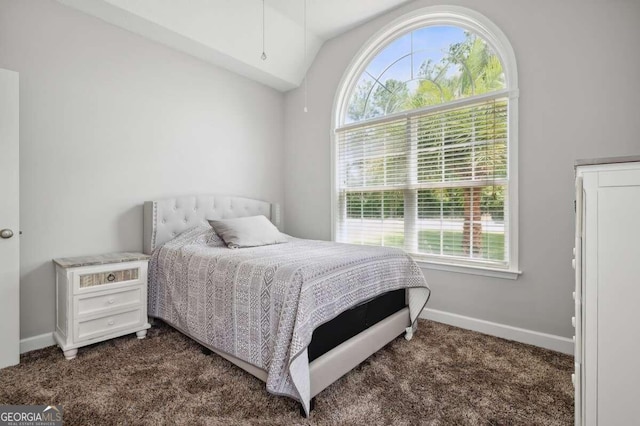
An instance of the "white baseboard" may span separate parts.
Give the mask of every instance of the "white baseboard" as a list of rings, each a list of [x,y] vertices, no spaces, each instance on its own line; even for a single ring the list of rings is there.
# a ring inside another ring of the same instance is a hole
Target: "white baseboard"
[[[502,338],[536,346],[552,350],[571,355],[573,355],[574,345],[572,339],[506,325],[446,312],[432,309],[424,309],[420,317],[442,323]],[[54,345],[56,344],[52,332],[23,339],[20,342],[20,354]]]
[[[55,345],[56,343],[53,337],[53,333],[47,333],[35,336],[34,336],[20,340],[20,354],[35,350],[44,348],[50,346]]]
[[[536,346],[570,355],[573,355],[574,345],[572,339],[506,325],[460,315],[432,309],[424,309],[420,316],[422,318],[494,336]]]

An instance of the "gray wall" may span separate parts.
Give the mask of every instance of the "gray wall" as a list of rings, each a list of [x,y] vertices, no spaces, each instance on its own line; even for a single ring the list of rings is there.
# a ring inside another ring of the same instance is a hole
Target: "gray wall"
[[[628,0],[515,1],[511,0],[461,1],[446,2],[475,9],[489,18],[505,32],[515,51],[518,63],[520,90],[519,174],[520,180],[520,263],[523,275],[516,281],[425,269],[424,273],[433,290],[430,308],[561,336],[571,336],[573,270],[570,265],[573,243],[573,161],[578,158],[640,154],[640,2]],[[288,93],[286,99],[285,196],[286,230],[296,236],[321,239],[331,239],[330,130],[334,96],[343,73],[362,45],[383,26],[404,13],[440,2],[419,0],[409,4],[327,42],[311,66],[308,77],[309,114],[302,113],[303,97],[300,89]]]
[[[152,42],[49,0],[0,0],[0,67],[20,72],[20,104],[21,278],[21,334],[23,338],[54,331],[54,271],[51,258],[124,250],[142,250],[142,203],[147,199],[193,193],[228,193],[283,203],[283,122],[284,98],[281,93]]]

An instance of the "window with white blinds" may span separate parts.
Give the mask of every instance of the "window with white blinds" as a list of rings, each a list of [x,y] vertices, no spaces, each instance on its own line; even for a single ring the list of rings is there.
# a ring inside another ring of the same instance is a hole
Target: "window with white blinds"
[[[340,242],[402,248],[420,258],[435,262],[507,269],[511,266],[509,197],[510,191],[509,161],[510,123],[510,94],[499,57],[484,40],[471,32],[454,27],[424,27],[393,40],[372,59],[354,84],[339,127],[335,131],[335,202],[334,219],[335,239]],[[437,43],[440,50],[430,49],[429,43]]]

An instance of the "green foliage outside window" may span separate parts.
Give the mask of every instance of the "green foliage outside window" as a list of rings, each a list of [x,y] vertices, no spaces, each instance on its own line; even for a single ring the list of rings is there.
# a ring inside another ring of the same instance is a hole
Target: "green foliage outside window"
[[[419,189],[417,193],[417,219],[460,219],[466,223],[463,232],[421,230],[418,237],[420,253],[438,252],[444,243],[452,252],[466,254],[472,251],[486,258],[501,260],[504,256],[504,236],[486,236],[487,232],[482,230],[481,220],[503,221],[505,213],[505,185],[491,183],[475,187],[454,184],[455,182],[488,181],[507,177],[507,100],[497,100],[494,104],[440,111],[418,119],[415,130],[417,134],[417,184],[434,184],[433,188]],[[482,39],[466,31],[462,42],[451,44],[439,62],[428,59],[422,63],[415,78],[407,81],[372,79],[363,79],[354,91],[347,112],[349,120],[354,122],[449,102],[454,100],[499,90],[505,88],[504,75],[499,58]],[[364,141],[364,148],[354,143],[346,149],[369,149],[384,154],[377,156],[364,154],[346,166],[346,207],[348,219],[403,219],[405,206],[403,189],[378,191],[374,190],[367,191],[366,187],[402,185],[406,177],[394,171],[405,169],[406,153],[390,154],[380,148],[390,136],[381,132],[402,132],[404,124],[400,121],[397,126],[384,129],[362,129],[354,138]],[[401,234],[389,234],[377,243],[387,245],[401,245],[404,238]]]

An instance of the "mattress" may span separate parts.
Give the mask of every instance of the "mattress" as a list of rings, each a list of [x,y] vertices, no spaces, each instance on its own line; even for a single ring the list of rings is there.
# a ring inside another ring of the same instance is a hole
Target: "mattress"
[[[222,353],[226,353],[266,371],[268,392],[298,399],[308,413],[310,394],[308,350],[314,331],[346,311],[381,295],[406,288],[411,321],[415,323],[431,292],[419,268],[411,258],[401,250],[383,247],[372,247],[288,238],[287,243],[234,250],[227,248],[207,225],[190,229],[153,251],[149,269],[149,314],[175,326],[189,335]]]

